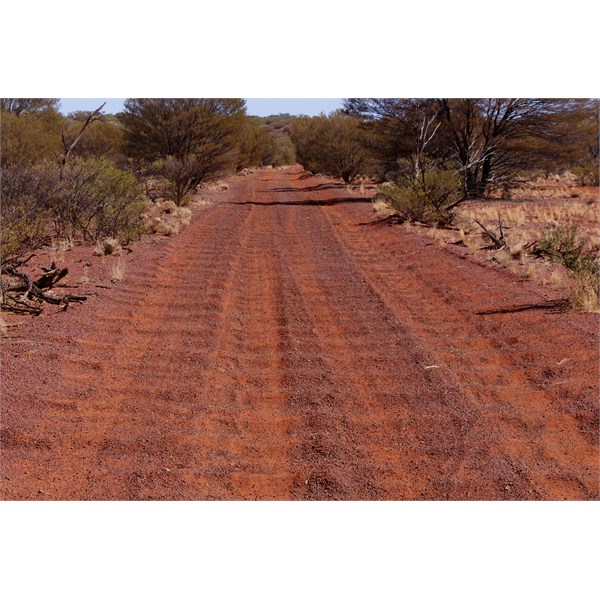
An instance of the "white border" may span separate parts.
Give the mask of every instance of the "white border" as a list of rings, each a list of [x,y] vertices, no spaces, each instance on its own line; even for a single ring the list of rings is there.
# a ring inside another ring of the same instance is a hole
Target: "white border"
[[[593,559],[599,534],[598,503],[2,503],[0,541],[1,589],[7,598],[236,598],[342,598],[545,598],[579,598],[597,588]],[[2,7],[0,96],[88,97],[157,96],[236,97],[485,96],[600,97],[597,63],[597,22],[590,2],[546,3],[507,0],[501,3],[432,1],[414,7],[379,0],[358,4],[309,0],[289,6],[276,2],[189,3],[178,0],[145,3],[108,0],[85,7],[79,1],[31,2]]]

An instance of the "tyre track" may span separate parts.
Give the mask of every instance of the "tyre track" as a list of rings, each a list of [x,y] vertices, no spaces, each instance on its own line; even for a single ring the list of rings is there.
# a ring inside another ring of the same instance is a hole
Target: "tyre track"
[[[328,179],[301,179],[299,170],[271,171],[233,180],[224,200],[202,212],[177,238],[135,254],[123,283],[70,315],[81,329],[72,337],[63,316],[46,347],[43,343],[10,364],[31,374],[32,400],[19,388],[4,387],[2,434],[4,498],[103,499],[453,499],[598,498],[598,349],[589,316],[561,315],[542,311],[496,314],[493,309],[535,299],[535,289],[517,283],[492,270],[480,270],[397,229],[361,226],[372,219],[369,204]],[[18,372],[8,371],[8,381],[19,382]]]
[[[577,326],[562,327],[557,315],[533,311],[494,317],[474,316],[501,304],[515,303],[514,282],[503,297],[496,278],[504,276],[465,264],[461,260],[429,247],[407,243],[397,231],[384,227],[375,237],[368,228],[356,226],[358,209],[337,203],[327,210],[328,219],[340,226],[332,228],[372,287],[403,323],[407,324],[423,342],[427,343],[435,363],[443,368],[435,374],[458,385],[465,397],[464,402],[478,412],[479,422],[469,435],[467,445],[471,452],[484,436],[492,438],[495,456],[503,455],[512,465],[514,476],[498,478],[496,489],[485,492],[483,497],[493,499],[523,497],[555,498],[597,498],[599,494],[597,426],[598,412],[598,345],[589,328],[584,340]],[[569,369],[576,365],[576,374],[563,373],[562,383],[569,385],[559,392],[551,380],[558,377],[557,363],[565,357],[570,361]],[[462,481],[474,481],[473,461],[464,461],[455,476]],[[554,344],[545,346],[539,338],[542,332],[560,342],[561,354],[558,358]],[[497,323],[500,319],[519,321],[513,332]],[[575,410],[568,410],[564,401],[567,393],[573,397]],[[388,261],[374,260],[375,254],[392,252]],[[567,319],[577,320],[577,315],[566,315]],[[515,338],[515,330],[523,333]],[[483,458],[477,454],[476,464]],[[581,378],[582,371],[590,376]]]

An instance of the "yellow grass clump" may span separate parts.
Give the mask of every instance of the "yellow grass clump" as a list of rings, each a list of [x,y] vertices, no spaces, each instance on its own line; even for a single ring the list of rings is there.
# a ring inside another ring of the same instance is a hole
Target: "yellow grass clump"
[[[597,276],[584,276],[575,278],[569,294],[569,305],[575,310],[580,310],[586,312],[592,312],[596,313],[600,312],[599,289],[599,282]]]
[[[111,238],[107,238],[98,242],[95,249],[93,253],[96,256],[100,256],[109,255],[118,256],[122,253],[122,248],[120,244],[117,239]]]
[[[191,224],[192,212],[188,207],[177,206],[173,201],[167,201],[158,201],[152,204],[146,212],[144,216],[148,230],[153,233],[169,236],[177,235],[183,226]]]
[[[111,283],[117,283],[122,281],[125,277],[125,264],[121,257],[112,265],[111,272]]]

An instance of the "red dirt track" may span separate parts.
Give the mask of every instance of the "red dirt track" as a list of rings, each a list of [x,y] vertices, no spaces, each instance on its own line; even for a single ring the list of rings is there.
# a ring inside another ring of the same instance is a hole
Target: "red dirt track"
[[[543,288],[440,248],[430,240],[397,227],[376,224],[370,202],[326,178],[302,178],[300,168],[261,171],[248,177],[233,177],[221,200],[199,211],[190,226],[172,240],[139,246],[127,257],[125,281],[70,310],[30,320],[3,342],[1,492],[3,499],[371,500],[440,499],[599,499],[598,399],[599,387],[598,315],[561,312],[546,302]]]

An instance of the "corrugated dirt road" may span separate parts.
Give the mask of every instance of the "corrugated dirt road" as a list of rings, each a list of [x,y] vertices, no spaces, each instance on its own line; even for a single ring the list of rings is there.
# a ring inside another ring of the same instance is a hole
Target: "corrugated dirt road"
[[[136,248],[127,260],[126,280],[78,308],[29,321],[3,343],[1,445],[2,495],[3,499],[224,499],[342,499],[346,500],[459,499],[599,499],[598,404],[598,315],[565,313],[544,305],[543,290],[491,267],[479,266],[398,227],[377,225],[368,200],[325,178],[303,178],[301,169],[266,170],[233,179],[222,200],[200,211],[190,225],[172,241]]]

